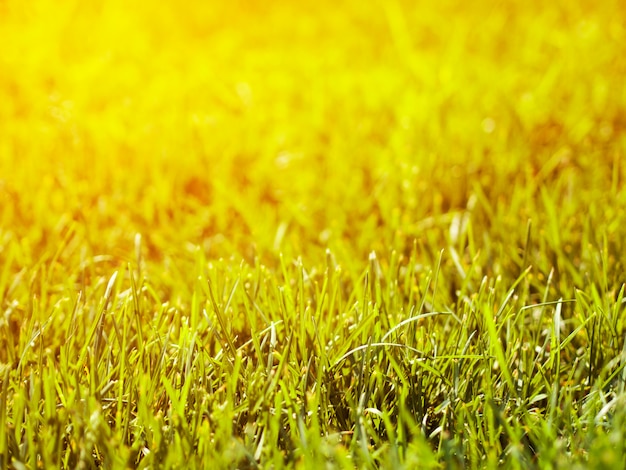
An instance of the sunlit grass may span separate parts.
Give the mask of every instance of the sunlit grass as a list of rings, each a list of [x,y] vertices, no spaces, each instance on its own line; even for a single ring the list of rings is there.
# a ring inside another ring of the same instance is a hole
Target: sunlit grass
[[[281,468],[497,468],[619,468],[626,452],[624,304],[626,97],[626,17],[618,1],[532,2],[383,1],[377,2],[163,2],[0,2],[0,399],[0,466],[12,468]]]

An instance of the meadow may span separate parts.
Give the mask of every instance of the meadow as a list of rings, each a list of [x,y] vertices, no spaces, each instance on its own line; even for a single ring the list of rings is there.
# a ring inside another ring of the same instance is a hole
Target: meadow
[[[394,0],[176,2],[0,0],[0,468],[163,468],[622,468],[626,463],[626,333],[624,272],[626,261],[626,11],[619,0],[526,1]]]

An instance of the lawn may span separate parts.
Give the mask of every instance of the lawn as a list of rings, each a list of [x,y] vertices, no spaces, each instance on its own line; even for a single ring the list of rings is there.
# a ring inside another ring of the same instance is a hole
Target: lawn
[[[626,463],[626,11],[618,0],[527,1],[389,0],[183,2],[43,0],[0,0],[0,468],[105,468],[622,468]]]

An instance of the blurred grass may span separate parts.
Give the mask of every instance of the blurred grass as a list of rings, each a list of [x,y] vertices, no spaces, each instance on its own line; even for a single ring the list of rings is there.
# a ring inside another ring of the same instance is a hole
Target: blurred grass
[[[615,448],[624,430],[621,412],[603,434],[604,420],[623,399],[623,299],[626,118],[626,20],[620,2],[406,2],[198,2],[194,3],[4,1],[0,3],[0,290],[3,313],[0,332],[5,433],[0,454],[36,466],[173,464],[223,458],[220,465],[310,462],[363,466],[440,463],[473,467],[500,463],[547,468],[564,460],[592,466],[623,455]]]
[[[13,209],[5,212],[3,224],[55,231],[62,217],[76,221],[96,253],[120,243],[127,246],[139,231],[160,250],[175,243],[209,244],[217,256],[237,252],[250,257],[252,242],[260,253],[282,251],[290,256],[318,254],[328,245],[364,256],[372,248],[408,245],[419,235],[418,221],[464,207],[477,185],[490,201],[512,206],[510,224],[524,228],[530,215],[542,217],[531,205],[538,187],[558,176],[559,185],[549,190],[566,199],[577,187],[589,188],[591,201],[605,198],[622,171],[624,85],[623,22],[611,2],[551,6],[441,2],[436,5],[392,2],[362,6],[344,0],[332,8],[315,4],[236,2],[228,5],[196,4],[184,8],[168,3],[155,8],[111,2],[99,7],[70,2],[61,4],[8,2],[4,5],[1,103],[3,195]],[[376,237],[357,237],[353,233],[369,233],[381,226]],[[28,238],[39,242],[43,233],[33,233]],[[12,224],[16,216],[29,224]],[[518,196],[510,185],[523,186]]]

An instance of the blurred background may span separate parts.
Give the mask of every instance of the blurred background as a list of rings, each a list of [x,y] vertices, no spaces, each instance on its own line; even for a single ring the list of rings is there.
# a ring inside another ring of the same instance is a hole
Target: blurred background
[[[523,239],[530,214],[551,216],[544,200],[557,201],[558,228],[573,230],[585,221],[574,218],[583,209],[613,207],[613,221],[620,215],[625,126],[626,16],[619,1],[491,2],[381,0],[377,1],[268,1],[192,2],[4,0],[0,2],[0,146],[0,246],[15,245],[22,264],[32,264],[60,246],[70,264],[105,254],[119,261],[131,256],[135,233],[141,233],[149,258],[157,261],[200,247],[209,257],[232,256],[272,259],[278,253],[320,259],[328,246],[343,257],[365,257],[369,251],[407,250],[421,236],[442,247],[455,241],[449,230],[461,211],[473,211],[477,239],[496,221],[502,233],[513,232]]]

